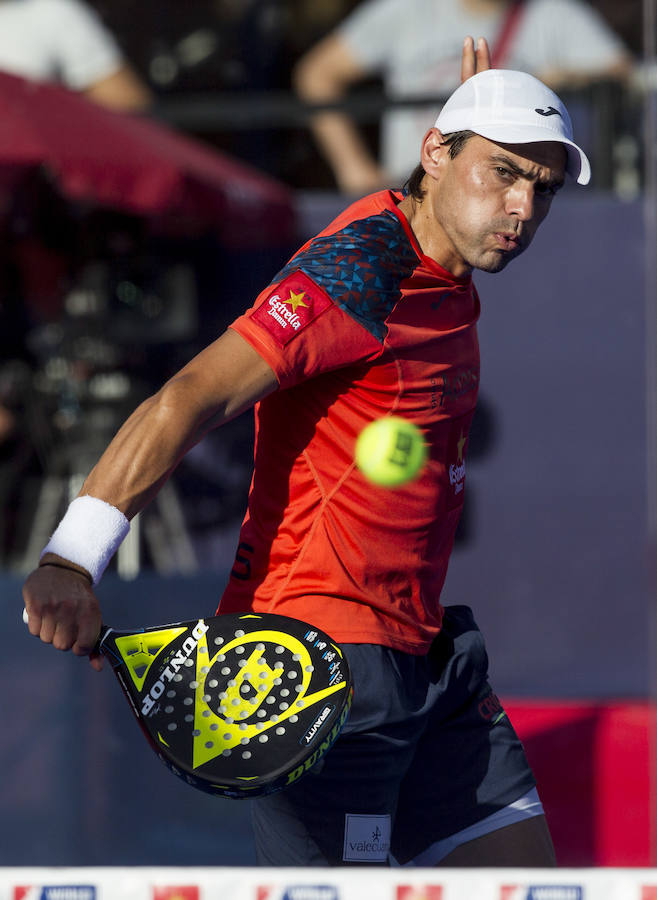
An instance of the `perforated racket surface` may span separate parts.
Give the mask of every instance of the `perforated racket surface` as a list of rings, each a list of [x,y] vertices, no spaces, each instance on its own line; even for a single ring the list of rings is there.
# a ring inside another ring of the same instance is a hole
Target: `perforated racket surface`
[[[334,742],[346,720],[351,703],[352,689],[348,664],[340,648],[324,633],[304,622],[277,615],[234,615],[230,614],[127,632],[104,627],[97,649],[107,656],[146,736],[159,757],[177,775],[198,789],[231,797],[251,796],[273,792],[293,783],[317,763]]]

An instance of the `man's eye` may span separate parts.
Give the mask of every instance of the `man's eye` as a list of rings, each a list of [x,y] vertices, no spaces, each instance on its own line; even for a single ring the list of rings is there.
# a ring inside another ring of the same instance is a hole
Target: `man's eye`
[[[496,167],[496,173],[501,176],[501,177],[506,178],[511,176],[511,172],[507,169],[501,166],[497,166],[499,167]]]
[[[547,184],[541,184],[539,183],[535,185],[535,191],[537,195],[545,197],[550,197],[555,195],[558,189],[555,185]]]

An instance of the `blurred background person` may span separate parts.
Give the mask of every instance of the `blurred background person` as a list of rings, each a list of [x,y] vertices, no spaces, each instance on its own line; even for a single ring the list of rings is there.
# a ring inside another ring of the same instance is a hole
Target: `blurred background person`
[[[0,70],[31,80],[58,82],[100,104],[120,111],[135,112],[146,110],[151,104],[151,91],[125,59],[117,42],[94,9],[77,0],[0,0]]]
[[[621,40],[596,10],[581,0],[366,0],[299,60],[292,75],[297,94],[308,103],[335,103],[344,99],[352,85],[374,75],[381,76],[387,97],[394,100],[423,96],[445,97],[458,85],[460,74],[458,50],[463,33],[488,39],[495,67],[530,71],[557,90],[580,87],[600,79],[625,79],[632,69],[632,57]],[[328,111],[314,115],[311,126],[319,147],[332,170],[338,187],[346,193],[360,193],[404,182],[417,162],[415,149],[436,114],[436,102],[386,112],[382,120],[379,160],[351,117],[340,112]]]

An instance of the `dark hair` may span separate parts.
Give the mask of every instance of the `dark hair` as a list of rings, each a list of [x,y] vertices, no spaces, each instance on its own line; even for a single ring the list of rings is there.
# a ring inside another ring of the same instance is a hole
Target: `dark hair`
[[[442,144],[449,147],[449,158],[453,159],[462,151],[467,142],[475,133],[469,130],[463,130],[446,135]],[[425,192],[421,185],[425,174],[425,170],[420,162],[413,171],[404,186],[406,193],[420,202],[424,197]]]

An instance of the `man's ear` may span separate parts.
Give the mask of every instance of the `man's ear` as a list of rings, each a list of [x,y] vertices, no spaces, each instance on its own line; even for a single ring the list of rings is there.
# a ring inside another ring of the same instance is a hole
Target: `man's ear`
[[[444,143],[444,136],[437,128],[432,127],[424,137],[421,150],[421,162],[426,174],[435,179],[439,178],[445,165],[449,158],[449,149]]]

